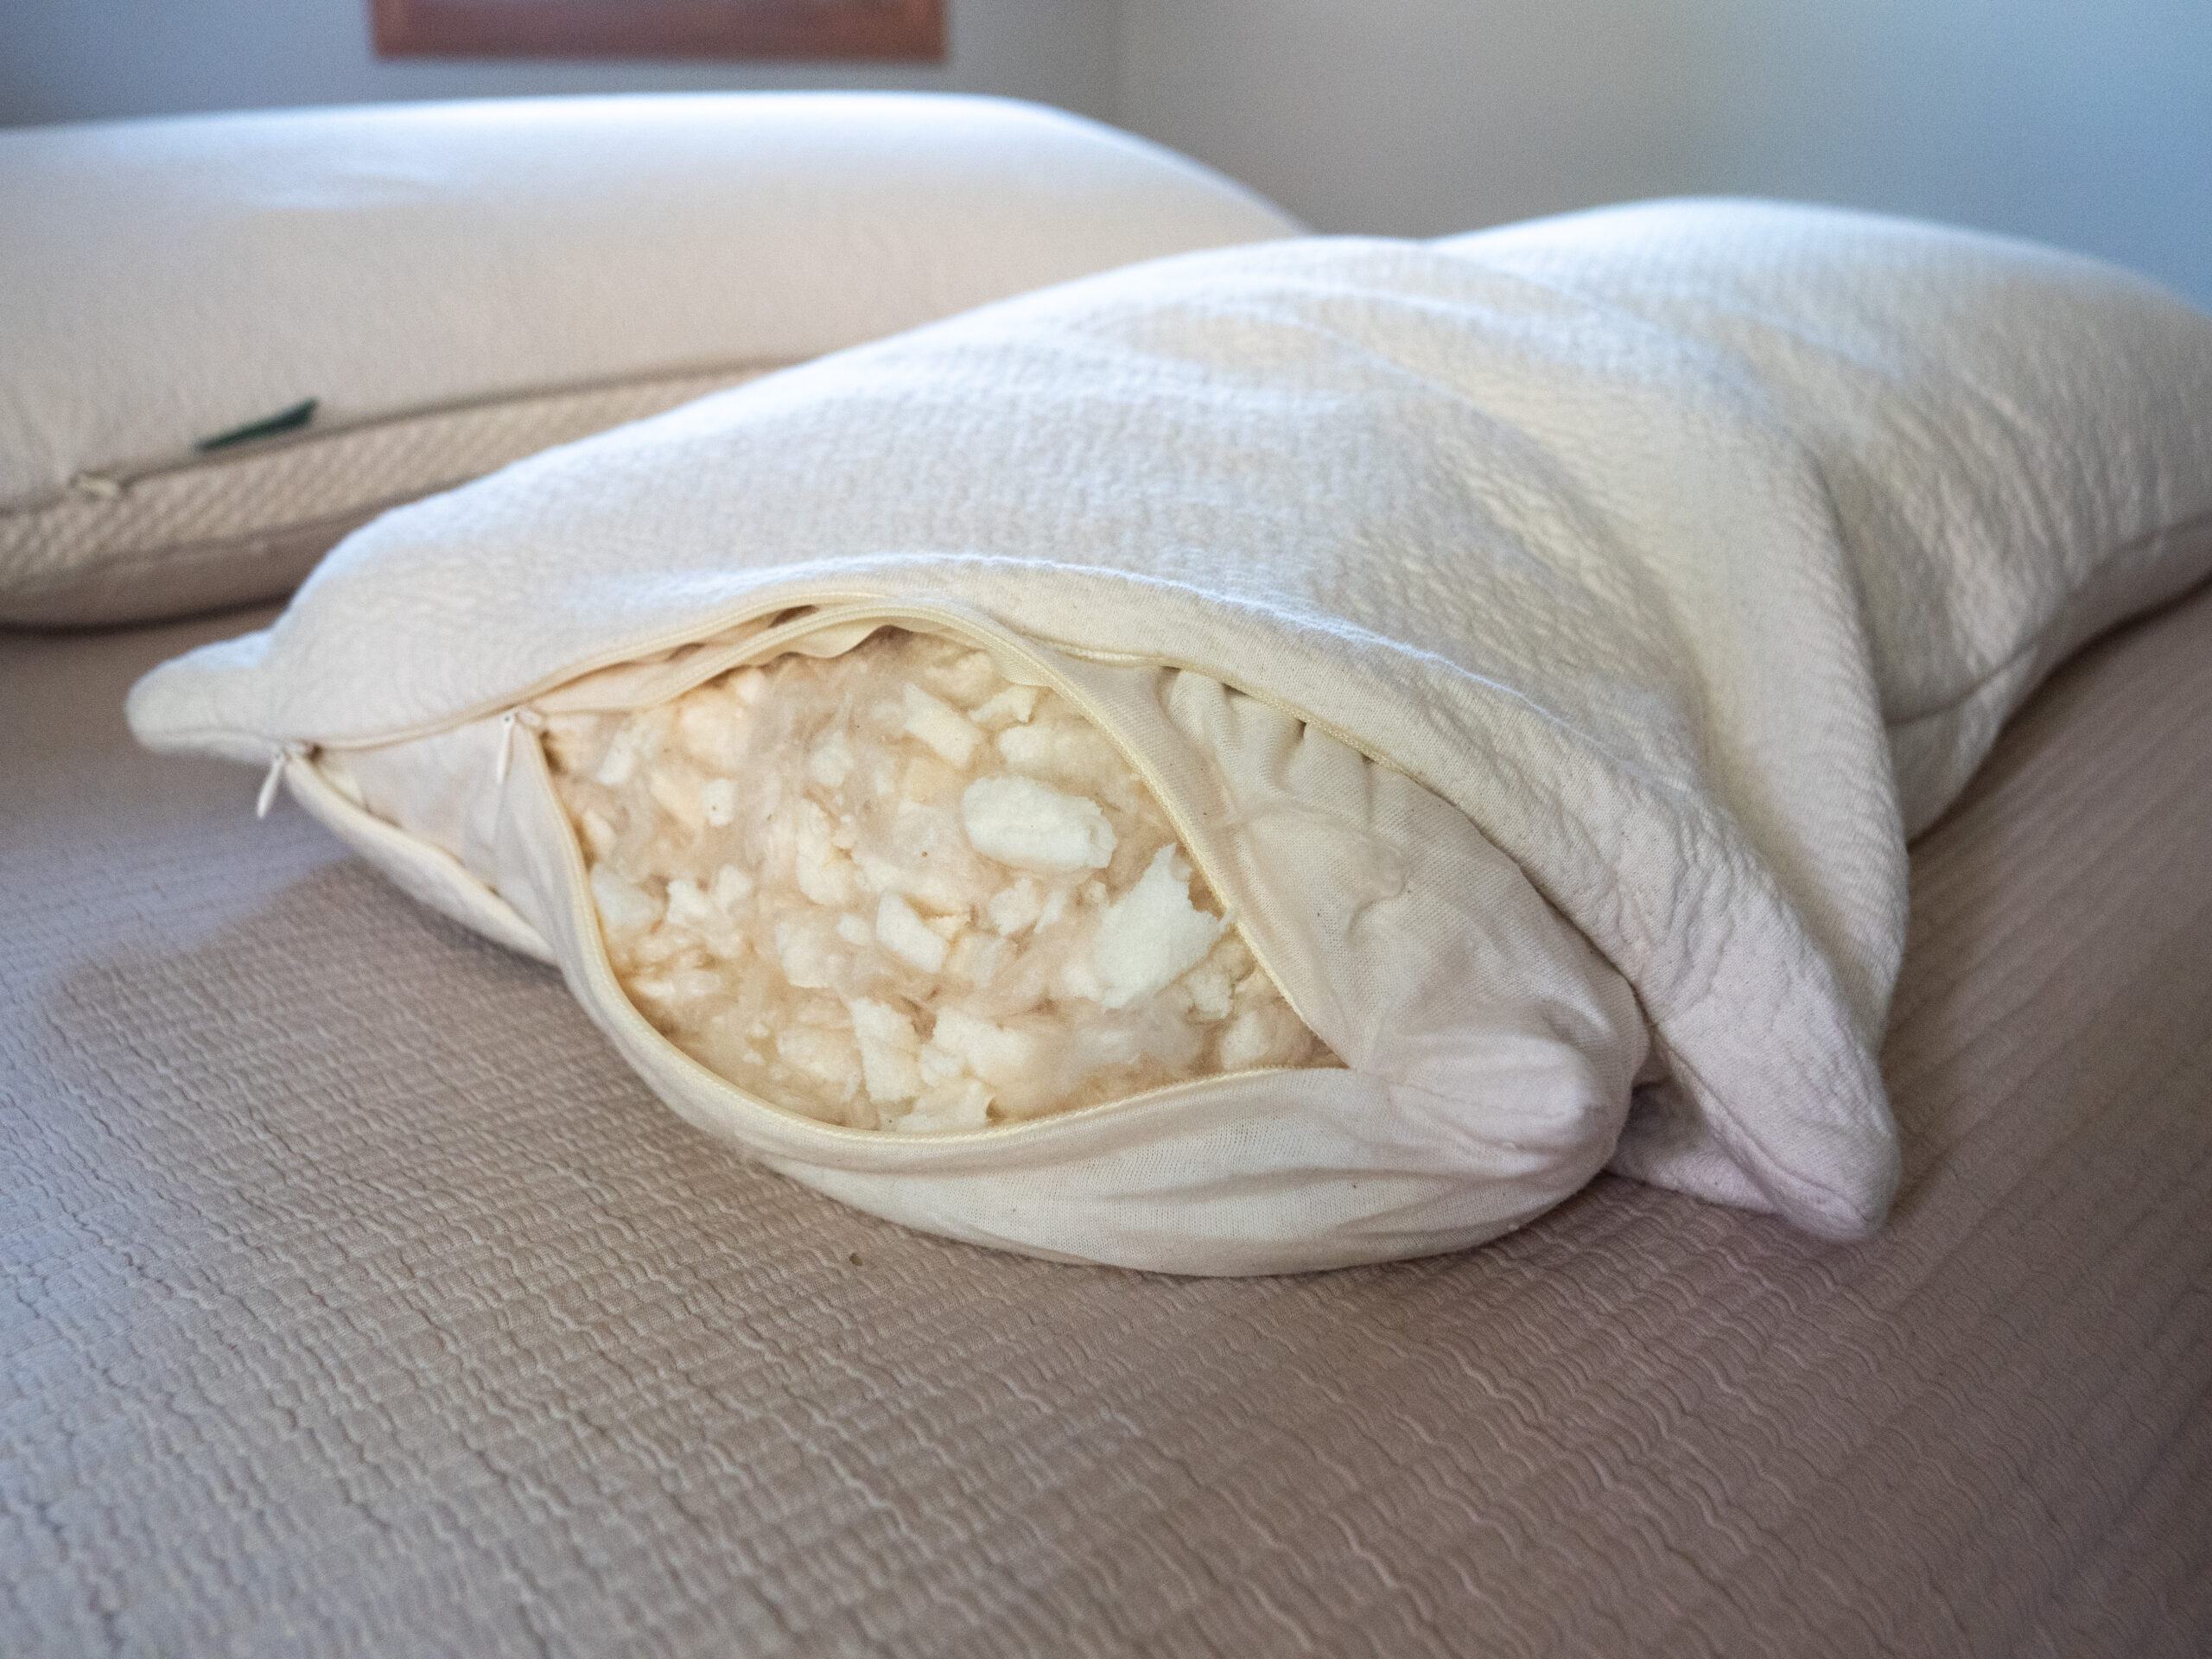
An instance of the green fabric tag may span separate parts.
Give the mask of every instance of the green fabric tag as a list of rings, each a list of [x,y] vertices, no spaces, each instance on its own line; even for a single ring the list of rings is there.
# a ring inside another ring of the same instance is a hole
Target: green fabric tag
[[[319,398],[308,397],[276,413],[194,442],[194,448],[196,452],[206,453],[302,429],[310,423],[319,405]]]

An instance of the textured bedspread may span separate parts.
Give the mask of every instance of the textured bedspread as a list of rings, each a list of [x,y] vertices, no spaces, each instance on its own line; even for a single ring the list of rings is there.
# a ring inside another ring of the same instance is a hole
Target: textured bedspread
[[[1856,1246],[1611,1178],[1511,1238],[1460,1256],[1284,1280],[1187,1281],[1016,1260],[877,1223],[743,1163],[661,1109],[544,971],[404,903],[293,807],[253,823],[251,779],[222,763],[156,759],[129,742],[119,702],[133,676],[238,619],[98,638],[0,639],[0,1247],[12,1292],[0,1315],[0,1649],[10,1653],[1247,1653],[2198,1655],[2212,1649],[2212,595],[2201,594],[2075,663],[2024,711],[1961,803],[1915,848],[1910,941],[1883,1065],[1904,1141],[1904,1184],[1890,1226]]]

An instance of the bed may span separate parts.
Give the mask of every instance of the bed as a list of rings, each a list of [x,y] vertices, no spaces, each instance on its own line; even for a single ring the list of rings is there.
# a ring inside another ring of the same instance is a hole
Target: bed
[[[252,779],[213,760],[148,754],[124,729],[124,694],[154,665],[270,620],[264,610],[92,632],[1,632],[0,1113],[10,1281],[0,1512],[0,1648],[29,1652],[1245,1652],[2200,1654],[2212,1637],[2212,596],[2200,589],[2106,637],[2037,693],[1956,803],[1912,844],[1908,945],[1880,1064],[1902,1142],[1903,1179],[1886,1224],[1855,1243],[1610,1175],[1484,1249],[1326,1273],[1211,1281],[1027,1260],[877,1221],[748,1162],[667,1112],[547,969],[405,902],[294,804],[254,821]]]
[[[1913,849],[1911,943],[1884,1061],[1904,1142],[1904,1187],[1888,1227],[1852,1247],[1611,1177],[1510,1239],[1425,1262],[1281,1279],[1194,1281],[1023,1261],[877,1223],[742,1162],[660,1108],[544,970],[402,902],[295,807],[257,825],[235,768],[146,755],[122,727],[121,695],[152,664],[257,618],[0,639],[7,878],[0,1046],[9,1266],[1,1644],[19,1652],[1070,1652],[1907,1653],[2196,1655],[2212,1639],[2212,599],[2200,594],[2096,646],[2037,696],[1961,803]]]

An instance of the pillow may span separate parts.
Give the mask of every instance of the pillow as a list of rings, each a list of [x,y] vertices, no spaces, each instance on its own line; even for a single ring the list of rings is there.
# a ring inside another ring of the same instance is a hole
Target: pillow
[[[0,132],[0,617],[2,622],[81,625],[157,617],[283,593],[341,535],[391,505],[458,483],[528,454],[800,361],[1007,295],[1160,254],[1283,236],[1296,225],[1245,190],[1160,148],[1075,117],[1020,103],[967,97],[836,93],[587,98],[223,115]]]
[[[146,742],[251,760],[416,894],[495,938],[553,961],[626,1058],[685,1117],[822,1191],[934,1231],[1057,1255],[1208,1274],[1318,1267],[1455,1248],[1523,1223],[1605,1166],[1845,1239],[1879,1225],[1899,1172],[1878,1056],[1904,940],[1906,827],[1938,813],[2035,679],[2082,639],[2212,571],[2212,321],[2126,273],[2050,251],[1921,224],[1774,204],[1691,201],[1616,210],[1428,245],[1320,238],[1166,258],[991,306],[639,423],[387,516],[333,554],[274,626],[169,663],[133,690],[130,717]],[[1042,1115],[1014,1041],[1060,1039],[882,959],[887,951],[957,979],[959,940],[1030,925],[1017,868],[1047,837],[1064,846],[1069,899],[1101,908],[1090,956],[1036,995],[1083,1000],[1123,970],[1110,918],[1126,902],[1161,924],[1129,975],[1148,985],[1229,926],[1317,1046],[1283,1049],[1287,1069],[1235,1070],[1249,1045],[1122,1096]],[[1160,810],[1097,819],[1118,773],[1069,783],[1059,732],[982,753],[1002,686],[1045,688],[1107,740]],[[923,685],[842,692],[865,730],[832,734],[780,699],[831,680],[785,658],[838,658],[887,627],[931,636],[909,659]],[[760,1031],[706,1007],[666,1020],[740,951],[775,954],[796,1001]],[[831,1122],[775,1065],[866,1089],[871,1044],[885,1087]],[[995,861],[988,899],[925,884],[974,855]],[[752,867],[699,839],[757,822]],[[892,790],[850,797],[864,737]],[[751,748],[721,736],[766,720],[781,734]]]

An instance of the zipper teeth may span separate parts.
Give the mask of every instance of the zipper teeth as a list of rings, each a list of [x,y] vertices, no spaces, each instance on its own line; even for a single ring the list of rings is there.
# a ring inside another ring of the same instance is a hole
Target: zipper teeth
[[[512,394],[490,393],[465,397],[273,435],[212,452],[188,448],[101,467],[84,468],[73,476],[95,479],[126,489],[143,481],[422,420],[524,404],[543,403],[603,392],[643,390],[670,382],[750,374],[758,378],[812,360],[805,357],[748,359],[733,364],[716,364],[643,375],[620,375],[563,383]],[[0,516],[25,515],[43,512],[70,501],[74,493],[67,483],[44,492],[0,502]]]
[[[695,675],[688,664],[671,690],[603,711],[630,712],[664,702],[750,658],[778,654],[792,641],[843,624],[868,620],[923,621],[1007,652],[1030,667],[1102,731],[1161,806],[1193,864],[1224,906],[1224,922],[1236,929],[1292,1010],[1311,1031],[1313,1023],[1251,932],[1239,925],[1233,888],[1223,882],[1192,829],[1192,821],[1146,760],[1085,692],[1041,658],[1029,642],[993,621],[950,604],[918,605],[874,595],[826,594],[812,599],[786,600],[704,627],[698,624],[607,652],[538,682],[521,696],[482,704],[457,717],[369,739],[314,745],[334,752],[382,747],[436,735],[526,706],[532,699],[598,671],[713,638],[763,616],[806,606],[809,613],[703,655],[710,665]],[[1109,665],[1131,663],[1205,675],[1329,736],[1374,764],[1382,764],[1351,736],[1281,700],[1235,685],[1208,670],[1173,658],[1131,658],[1128,653],[1092,652],[1047,641],[1054,650]],[[1415,774],[1405,773],[1425,788],[1427,785]]]
[[[764,616],[805,607],[809,614],[727,645],[727,658],[694,678],[678,677],[676,690],[644,701],[610,705],[605,712],[628,712],[668,701],[755,655],[777,653],[793,640],[845,622],[879,618],[887,621],[917,620],[983,630],[999,626],[951,604],[917,605],[869,594],[830,592],[809,599],[786,600],[707,625],[696,623],[594,656],[537,681],[522,692],[472,706],[462,714],[358,739],[313,742],[313,747],[337,752],[378,747],[435,736],[508,712],[594,673],[713,639]],[[1049,639],[1043,642],[1058,652],[1106,665],[1141,665],[1192,672],[1211,678],[1333,739],[1376,764],[1382,765],[1439,793],[1424,778],[1374,753],[1349,731],[1269,693],[1229,678],[1210,666],[1173,656],[1107,652]],[[1003,639],[1049,679],[1048,683],[1088,709],[1087,699],[1065,690],[1057,671],[1036,660],[1027,640],[1002,629]],[[709,651],[705,658],[716,660],[723,652]]]
[[[474,705],[457,715],[356,739],[315,741],[315,748],[340,752],[383,747],[436,736],[518,708],[579,679],[689,645],[697,645],[760,618],[806,607],[810,614],[734,643],[750,652],[772,640],[778,647],[839,620],[856,620],[851,611],[868,604],[874,596],[856,594],[830,594],[813,600],[785,601],[707,626],[694,624],[590,657],[537,681],[522,692]],[[626,709],[650,707],[667,697],[620,705]]]

